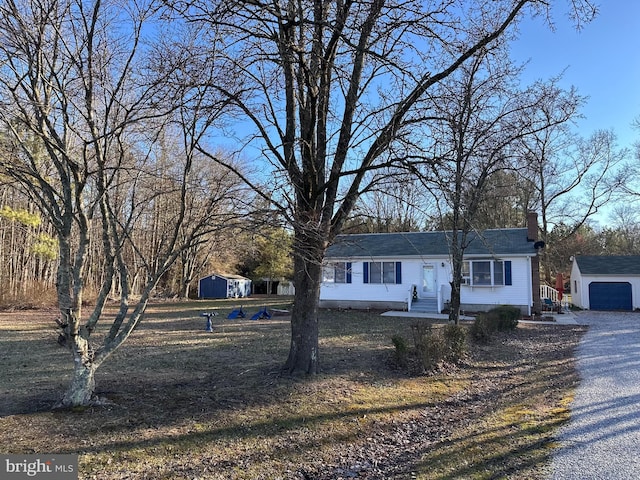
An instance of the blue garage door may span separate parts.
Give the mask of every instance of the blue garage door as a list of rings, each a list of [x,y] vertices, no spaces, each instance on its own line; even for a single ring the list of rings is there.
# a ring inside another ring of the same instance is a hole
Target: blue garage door
[[[632,311],[632,291],[631,284],[627,282],[592,282],[589,286],[589,291],[590,309],[595,310],[617,310]]]

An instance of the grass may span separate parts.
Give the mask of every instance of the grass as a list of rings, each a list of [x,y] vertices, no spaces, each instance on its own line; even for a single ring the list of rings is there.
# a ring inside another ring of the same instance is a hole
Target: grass
[[[579,327],[550,326],[520,327],[512,334],[500,336],[488,345],[473,346],[464,364],[427,376],[411,377],[392,367],[392,335],[399,334],[411,339],[411,319],[382,317],[375,312],[325,311],[321,313],[321,375],[295,378],[279,375],[289,348],[289,321],[285,316],[259,321],[223,318],[239,302],[211,301],[151,304],[143,323],[125,345],[97,371],[97,392],[111,402],[108,406],[77,411],[49,411],[69,380],[70,355],[56,343],[52,311],[0,314],[0,445],[0,453],[79,453],[81,479],[238,479],[413,478],[433,479],[544,478],[556,428],[568,418],[572,386],[576,380],[572,352],[582,332]],[[205,332],[205,320],[199,313],[217,309],[213,333]],[[264,299],[243,299],[245,312],[251,314],[268,301]],[[274,308],[288,308],[281,299],[269,300]]]

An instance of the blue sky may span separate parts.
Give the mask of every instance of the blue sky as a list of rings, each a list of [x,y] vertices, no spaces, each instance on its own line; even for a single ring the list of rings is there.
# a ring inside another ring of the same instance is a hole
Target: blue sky
[[[640,131],[631,128],[632,121],[640,116],[640,0],[601,0],[598,17],[578,32],[566,16],[568,0],[562,1],[554,0],[556,7],[553,12],[556,29],[553,33],[540,18],[526,21],[520,28],[520,40],[513,44],[513,58],[519,61],[530,61],[525,73],[525,81],[529,83],[536,79],[546,79],[565,70],[563,86],[576,86],[579,94],[589,97],[581,113],[587,118],[579,122],[579,132],[585,138],[598,129],[613,129],[617,135],[620,147],[631,147],[634,142],[640,140]]]

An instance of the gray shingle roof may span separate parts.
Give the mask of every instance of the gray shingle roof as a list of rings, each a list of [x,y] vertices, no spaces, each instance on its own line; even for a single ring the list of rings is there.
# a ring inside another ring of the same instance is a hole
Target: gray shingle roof
[[[326,258],[383,257],[426,256],[449,256],[449,237],[451,232],[435,231],[437,232],[417,232],[341,235],[337,237],[335,243],[328,248]],[[465,251],[465,255],[535,255],[534,242],[527,240],[527,228],[522,228],[486,230],[481,235],[471,234],[471,242]]]
[[[640,256],[576,256],[575,258],[581,273],[584,275],[640,275]]]

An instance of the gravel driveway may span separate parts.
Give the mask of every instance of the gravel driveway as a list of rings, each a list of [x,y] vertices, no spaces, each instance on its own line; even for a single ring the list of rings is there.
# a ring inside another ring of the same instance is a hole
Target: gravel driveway
[[[578,365],[581,381],[575,393],[570,422],[560,430],[558,440],[561,446],[553,457],[551,480],[586,480],[590,479],[605,480],[640,479],[640,313],[581,312],[576,316],[578,324],[586,324],[590,326],[578,349]]]

